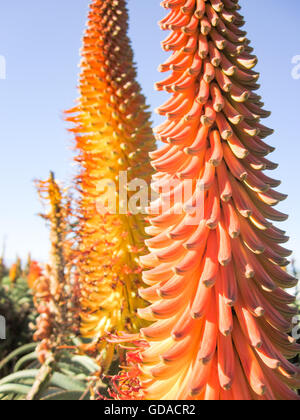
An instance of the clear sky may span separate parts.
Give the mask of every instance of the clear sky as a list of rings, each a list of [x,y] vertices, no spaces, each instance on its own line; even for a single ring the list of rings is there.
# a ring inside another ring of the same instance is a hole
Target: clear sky
[[[48,234],[43,222],[36,214],[42,210],[33,185],[34,178],[46,178],[50,169],[56,172],[58,179],[69,182],[73,174],[71,143],[71,137],[62,118],[62,111],[72,106],[77,95],[76,91],[80,44],[88,7],[89,0],[16,0],[2,2],[0,17],[0,55],[6,57],[7,79],[0,81],[0,194],[0,240],[7,238],[7,258],[12,259],[17,253],[24,258],[30,250],[34,258],[46,260],[49,245]],[[246,18],[248,35],[259,58],[258,69],[261,73],[262,94],[267,108],[273,112],[267,124],[277,131],[269,141],[277,149],[272,158],[281,165],[274,175],[283,181],[280,191],[290,194],[289,198],[280,208],[290,214],[290,220],[283,225],[291,237],[289,247],[295,251],[296,258],[300,261],[300,195],[299,191],[300,171],[300,78],[296,81],[292,76],[292,58],[300,54],[300,0],[281,1],[277,0],[241,0],[242,12]],[[157,22],[166,12],[159,6],[160,0],[129,0],[130,22],[130,32],[137,62],[139,80],[153,110],[163,102],[163,94],[154,92],[153,83],[160,79],[157,68],[167,55],[160,50],[160,42],[165,36],[157,26]],[[154,115],[154,123],[160,119]]]

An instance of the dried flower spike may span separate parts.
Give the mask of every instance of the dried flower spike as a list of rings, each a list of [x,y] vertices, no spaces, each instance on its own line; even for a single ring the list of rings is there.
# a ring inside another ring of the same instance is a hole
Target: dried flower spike
[[[66,269],[69,255],[69,247],[68,236],[70,211],[69,204],[69,199],[64,193],[58,184],[52,172],[46,181],[36,181],[38,192],[40,197],[46,205],[46,212],[42,217],[47,220],[50,226],[51,252],[50,258],[51,260],[44,273],[36,263],[32,263],[28,281],[33,287],[35,304],[40,315],[38,322],[38,331],[35,338],[38,340],[48,340],[50,348],[55,352],[58,346],[68,343],[75,330],[74,329],[78,323],[76,317],[76,308],[74,307],[73,284]],[[41,328],[44,324],[46,328]]]

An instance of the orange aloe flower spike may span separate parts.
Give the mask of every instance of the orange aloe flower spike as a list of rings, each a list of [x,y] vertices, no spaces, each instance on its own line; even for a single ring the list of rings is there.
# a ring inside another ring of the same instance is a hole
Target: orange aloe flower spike
[[[290,252],[281,246],[288,240],[284,232],[274,226],[273,222],[284,220],[288,217],[272,207],[286,197],[274,190],[280,183],[265,175],[263,170],[277,167],[264,156],[274,150],[263,140],[273,132],[259,121],[270,114],[263,110],[260,96],[255,93],[259,75],[253,69],[257,60],[242,28],[244,23],[238,0],[174,0],[161,3],[170,12],[161,22],[162,30],[172,30],[170,35],[162,45],[171,55],[159,69],[164,72],[171,71],[170,75],[156,85],[157,89],[169,92],[173,96],[157,111],[167,119],[155,132],[157,139],[166,144],[163,148],[152,154],[153,165],[157,172],[153,179],[153,186],[161,197],[149,207],[151,227],[148,232],[154,237],[147,241],[150,253],[141,260],[145,270],[143,276],[150,289],[143,290],[142,295],[153,304],[139,313],[154,324],[141,331],[149,347],[140,351],[141,385],[145,399],[250,400],[298,399],[295,390],[299,385],[299,368],[286,361],[300,350],[289,334],[295,312],[290,305],[294,300],[283,289],[295,286],[296,281],[285,269]],[[191,190],[181,202],[175,192],[182,192],[190,180]],[[163,199],[168,196],[173,198],[171,210],[163,207]]]

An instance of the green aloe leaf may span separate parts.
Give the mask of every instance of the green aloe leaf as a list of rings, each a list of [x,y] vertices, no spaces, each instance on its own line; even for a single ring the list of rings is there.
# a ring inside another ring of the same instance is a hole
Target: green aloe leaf
[[[15,382],[15,381],[19,381],[31,378],[35,378],[39,371],[37,369],[34,369],[30,370],[26,370],[18,372],[16,372],[0,380],[0,387],[3,385],[7,384],[11,384]]]
[[[86,356],[75,356],[71,358],[71,362],[74,363],[78,364],[85,368],[89,373],[90,374],[94,373],[99,371],[100,368],[93,360]]]
[[[7,394],[9,393],[27,395],[31,388],[32,387],[24,385],[18,384],[5,384],[0,386],[0,394]]]
[[[37,356],[36,352],[33,352],[23,357],[16,363],[14,368],[14,372],[20,371],[24,365],[30,362],[37,360]]]
[[[54,373],[54,374],[51,379],[50,383],[52,386],[56,386],[64,390],[69,391],[73,391],[84,392],[87,385],[83,383],[75,380],[70,377],[67,376],[59,373]]]
[[[41,398],[41,401],[74,401],[85,400],[89,400],[89,396],[84,396],[84,393],[77,391],[65,391],[63,392],[62,392]]]
[[[4,359],[0,362],[0,370],[1,370],[12,360],[17,357],[32,351],[36,349],[37,343],[30,343],[19,348],[11,353]]]
[[[59,362],[57,365],[58,370],[59,372],[67,375],[68,376],[76,376],[81,374],[85,374],[85,371],[79,366],[77,366],[69,361],[69,363],[67,362]]]

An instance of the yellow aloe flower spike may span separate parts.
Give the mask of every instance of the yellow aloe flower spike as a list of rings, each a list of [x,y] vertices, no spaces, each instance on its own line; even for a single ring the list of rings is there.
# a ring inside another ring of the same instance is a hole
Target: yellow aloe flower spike
[[[136,178],[149,182],[151,175],[151,168],[147,154],[155,147],[145,99],[137,82],[132,49],[127,35],[128,17],[125,0],[92,0],[90,7],[87,26],[83,39],[80,81],[80,95],[77,106],[68,112],[67,120],[75,123],[75,128],[69,130],[75,133],[77,156],[76,160],[81,168],[76,181],[80,196],[79,201],[79,222],[78,231],[79,253],[77,264],[81,293],[82,323],[81,330],[82,336],[91,340],[90,349],[104,350],[108,354],[101,353],[102,359],[109,366],[113,353],[113,346],[107,348],[103,339],[106,334],[118,331],[136,331],[141,324],[136,315],[136,308],[142,304],[137,295],[137,290],[140,283],[140,272],[137,260],[143,251],[144,243],[144,221],[142,215],[129,213],[125,204],[133,196],[133,192],[127,192],[125,178],[130,182]],[[114,209],[108,202],[115,199],[116,204]]]
[[[20,277],[22,273],[22,266],[21,268],[22,263],[20,258],[18,256],[16,260],[16,261],[11,267],[9,273],[9,277],[11,281],[11,283],[16,283],[16,282]]]

